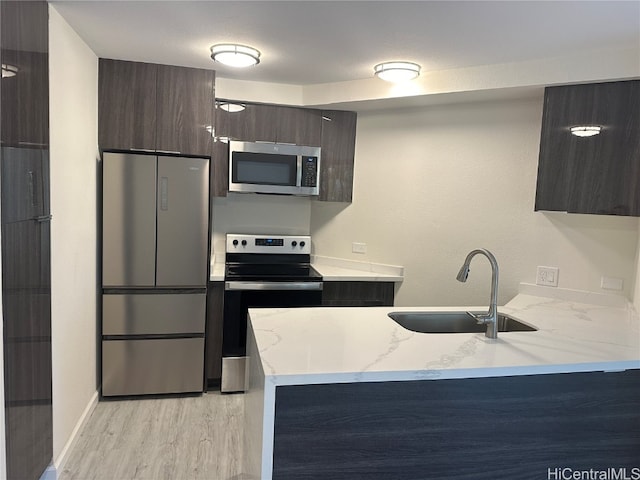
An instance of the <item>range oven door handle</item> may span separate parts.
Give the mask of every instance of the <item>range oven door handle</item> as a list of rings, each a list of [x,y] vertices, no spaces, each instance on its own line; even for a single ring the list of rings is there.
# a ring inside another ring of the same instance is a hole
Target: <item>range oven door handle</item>
[[[323,282],[260,282],[238,281],[227,281],[225,284],[225,290],[230,291],[266,290],[279,291],[292,290],[319,291],[323,289]]]

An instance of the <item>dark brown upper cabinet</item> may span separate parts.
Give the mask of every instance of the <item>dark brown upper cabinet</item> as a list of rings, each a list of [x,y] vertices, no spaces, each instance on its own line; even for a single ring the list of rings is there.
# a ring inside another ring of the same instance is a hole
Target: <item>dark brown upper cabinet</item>
[[[640,104],[640,80],[548,87],[545,91],[535,210],[565,211],[571,213],[640,216],[640,114],[637,109]],[[601,133],[590,137],[579,137],[571,134],[570,127],[583,125],[601,126]]]
[[[155,150],[157,129],[156,119],[157,73],[157,65],[144,63],[106,59],[100,58],[99,63],[99,105],[98,109],[99,125],[99,144],[101,148],[124,149],[142,149]]]
[[[214,196],[225,196],[228,188],[228,140],[262,141],[322,147],[320,190],[319,200],[326,201],[351,202],[352,197],[356,126],[357,116],[355,112],[343,111],[324,111],[315,109],[266,104],[254,104],[230,100],[218,100],[215,116],[215,134],[213,170],[219,172],[214,178]],[[241,103],[246,106],[244,110],[231,113],[219,107],[220,102]]]
[[[207,156],[211,155],[212,141],[210,130],[213,126],[213,111],[215,72],[210,70],[104,59],[99,59],[99,144],[102,149],[145,150]]]
[[[2,64],[16,70],[14,76],[3,76],[1,92],[1,137],[2,145],[24,148],[48,148],[49,142],[48,63],[48,42],[47,29],[40,28],[42,24],[48,21],[48,14],[46,9],[36,2],[3,1],[2,4],[0,54]]]
[[[267,104],[253,104],[241,102],[245,105],[244,110],[231,113],[221,108],[216,108],[216,131],[218,136],[227,137],[234,140],[249,141],[253,142],[258,141],[282,143],[311,146],[321,146],[321,114],[318,110]]]
[[[357,113],[349,111],[322,111],[322,133],[321,152],[322,158],[319,201],[352,202],[354,164]]]

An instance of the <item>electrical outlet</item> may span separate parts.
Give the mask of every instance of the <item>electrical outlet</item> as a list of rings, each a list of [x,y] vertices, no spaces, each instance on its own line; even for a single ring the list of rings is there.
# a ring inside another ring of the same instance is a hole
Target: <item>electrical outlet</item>
[[[602,289],[622,291],[623,289],[623,279],[619,278],[602,276],[601,279],[601,287]]]
[[[555,267],[537,266],[536,285],[550,286],[557,287],[558,283],[559,267]]]
[[[352,252],[355,253],[365,254],[367,250],[367,244],[365,243],[361,243],[353,242],[352,245]]]

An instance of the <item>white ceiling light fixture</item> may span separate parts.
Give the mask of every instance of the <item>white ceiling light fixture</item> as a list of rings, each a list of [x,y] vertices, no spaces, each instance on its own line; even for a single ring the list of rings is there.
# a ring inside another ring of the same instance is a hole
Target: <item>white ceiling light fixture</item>
[[[18,71],[18,69],[16,66],[2,63],[1,66],[2,74],[2,78],[6,78],[16,76]]]
[[[217,44],[210,47],[211,57],[214,61],[233,67],[242,68],[257,65],[260,61],[260,53],[257,49],[247,46],[235,44]]]
[[[411,80],[416,78],[419,76],[421,67],[418,64],[410,62],[385,62],[375,65],[374,70],[375,75],[383,80],[396,83],[397,82],[402,82]]]
[[[589,137],[597,135],[601,133],[601,127],[592,125],[585,125],[581,126],[574,126],[570,128],[571,134],[580,137]]]
[[[231,113],[235,113],[243,111],[246,107],[246,105],[242,103],[224,102],[219,102],[218,107],[227,112]]]

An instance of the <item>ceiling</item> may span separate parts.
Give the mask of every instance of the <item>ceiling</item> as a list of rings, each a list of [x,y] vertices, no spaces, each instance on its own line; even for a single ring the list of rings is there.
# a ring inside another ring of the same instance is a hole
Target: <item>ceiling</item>
[[[383,61],[406,60],[421,64],[425,72],[568,56],[592,50],[640,48],[640,1],[267,1],[153,1],[51,0],[50,2],[99,57],[215,69],[219,77],[298,85],[311,85],[372,78],[374,65]],[[258,48],[262,53],[261,64],[248,69],[236,70],[212,62],[209,56],[209,46],[224,42],[236,42]]]

